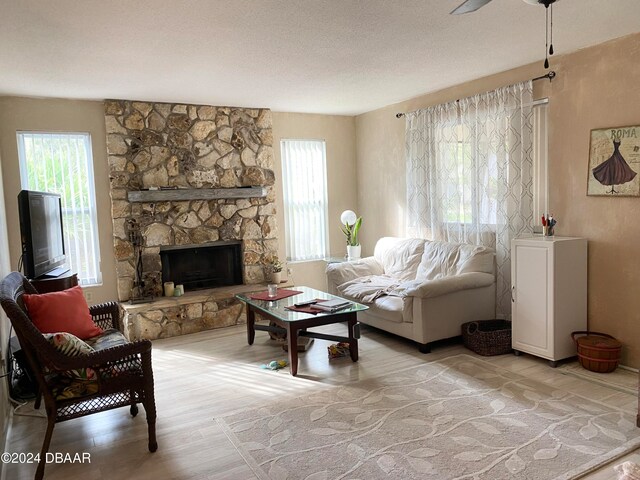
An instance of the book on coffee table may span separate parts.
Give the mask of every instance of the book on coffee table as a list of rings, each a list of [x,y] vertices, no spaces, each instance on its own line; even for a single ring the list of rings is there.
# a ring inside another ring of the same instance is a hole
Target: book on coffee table
[[[333,312],[349,307],[353,302],[343,299],[334,299],[319,302],[313,304],[313,308],[319,309],[324,311]]]

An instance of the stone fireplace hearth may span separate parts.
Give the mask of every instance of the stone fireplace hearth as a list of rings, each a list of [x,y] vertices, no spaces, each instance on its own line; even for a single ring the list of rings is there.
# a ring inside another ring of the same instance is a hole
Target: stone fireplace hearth
[[[109,100],[104,104],[110,174],[115,253],[119,300],[125,302],[130,298],[135,276],[136,258],[128,234],[132,224],[139,228],[143,239],[141,250],[145,293],[161,298],[163,277],[161,253],[177,247],[230,242],[238,245],[241,277],[233,279],[246,286],[264,283],[264,265],[278,250],[276,222],[271,120],[271,110]],[[198,302],[189,307],[187,299],[181,301],[177,311],[157,309],[151,302],[146,310],[154,312],[147,319],[158,326],[134,329],[144,338],[156,338],[191,332],[196,324],[205,329],[242,321],[241,306],[232,298],[222,298],[215,292],[216,301]],[[182,329],[180,319],[192,319],[190,328]],[[145,315],[143,306],[135,309],[140,319]]]

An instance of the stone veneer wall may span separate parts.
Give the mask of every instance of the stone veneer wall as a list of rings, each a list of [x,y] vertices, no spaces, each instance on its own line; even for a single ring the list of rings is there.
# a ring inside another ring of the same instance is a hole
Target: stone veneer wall
[[[196,244],[220,240],[243,240],[244,284],[256,284],[264,281],[264,265],[266,258],[277,255],[272,139],[272,122],[270,110],[111,100],[105,102],[105,116],[110,174],[114,238],[119,300],[129,300],[135,273],[134,248],[128,237],[128,226],[133,220],[139,224],[143,238],[142,257],[147,291],[157,296],[162,295],[160,246]],[[202,188],[230,188],[243,186],[265,186],[268,194],[264,198],[175,201],[148,203],[129,202],[127,192],[157,187]],[[215,308],[208,304],[205,309],[211,311]]]

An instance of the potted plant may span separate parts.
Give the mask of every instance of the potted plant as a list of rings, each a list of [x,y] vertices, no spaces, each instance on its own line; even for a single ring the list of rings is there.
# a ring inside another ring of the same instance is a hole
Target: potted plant
[[[283,268],[283,264],[276,255],[271,257],[267,258],[266,262],[266,266],[267,272],[272,283],[281,283],[282,279],[281,278]]]
[[[359,259],[361,255],[361,247],[358,238],[358,233],[362,223],[362,217],[357,217],[354,211],[348,210],[341,214],[341,220],[342,224],[341,229],[346,238],[347,248],[347,258],[350,260],[355,259]]]

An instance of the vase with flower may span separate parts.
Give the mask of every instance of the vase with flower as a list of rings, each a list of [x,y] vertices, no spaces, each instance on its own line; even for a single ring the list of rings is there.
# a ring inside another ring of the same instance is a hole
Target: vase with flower
[[[345,210],[341,216],[341,222],[342,224],[341,229],[346,238],[347,248],[347,260],[355,260],[361,258],[361,246],[359,242],[358,235],[362,222],[362,217],[358,217],[352,210]]]

